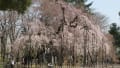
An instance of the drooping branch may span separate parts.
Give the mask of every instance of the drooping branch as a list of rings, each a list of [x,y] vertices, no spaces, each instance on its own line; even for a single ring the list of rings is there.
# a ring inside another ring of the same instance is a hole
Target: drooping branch
[[[74,27],[73,28],[77,27],[78,24],[73,22],[77,22],[75,21],[79,18],[78,17],[77,15],[71,22],[70,20],[70,27]]]
[[[61,7],[63,18],[61,21],[61,23],[59,27],[58,28],[57,32],[55,33],[59,34],[60,31],[63,31],[65,23],[66,24],[67,23],[65,17],[65,7],[62,7],[62,4]]]

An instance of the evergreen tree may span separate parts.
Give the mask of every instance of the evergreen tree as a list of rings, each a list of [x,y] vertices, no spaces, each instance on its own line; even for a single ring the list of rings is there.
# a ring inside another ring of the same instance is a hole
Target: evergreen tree
[[[112,23],[110,27],[109,33],[112,35],[113,35],[114,40],[114,44],[116,47],[120,47],[120,27],[118,27],[116,23]]]
[[[31,3],[31,0],[0,0],[0,10],[13,10],[18,12],[19,13],[24,13],[28,6],[29,7]]]

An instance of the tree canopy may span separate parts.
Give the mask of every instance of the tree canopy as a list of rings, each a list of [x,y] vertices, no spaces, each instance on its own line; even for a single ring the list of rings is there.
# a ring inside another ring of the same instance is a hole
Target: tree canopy
[[[31,0],[0,0],[0,10],[13,10],[18,12],[19,13],[24,13],[26,9],[30,6],[31,2]]]

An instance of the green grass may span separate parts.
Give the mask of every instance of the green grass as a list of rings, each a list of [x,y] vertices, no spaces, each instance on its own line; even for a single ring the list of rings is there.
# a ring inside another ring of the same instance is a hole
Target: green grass
[[[3,64],[0,64],[0,68],[3,68]]]

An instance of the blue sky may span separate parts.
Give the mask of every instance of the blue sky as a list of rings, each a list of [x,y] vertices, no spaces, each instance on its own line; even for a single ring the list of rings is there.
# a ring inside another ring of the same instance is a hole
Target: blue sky
[[[99,12],[103,14],[109,18],[108,21],[110,23],[111,23],[115,22],[120,25],[120,16],[119,18],[118,13],[120,10],[120,0],[91,0],[89,1],[94,1],[93,5],[91,7],[95,9],[95,11]]]

